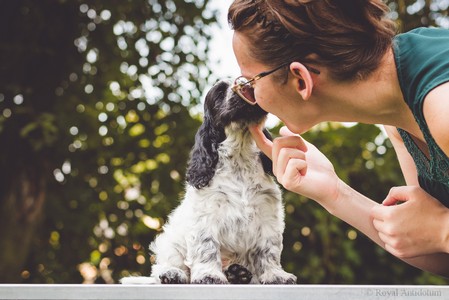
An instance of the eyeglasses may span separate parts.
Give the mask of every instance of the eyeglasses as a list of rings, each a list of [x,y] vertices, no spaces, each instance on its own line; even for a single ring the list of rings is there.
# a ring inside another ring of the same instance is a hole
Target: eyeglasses
[[[236,78],[232,87],[232,90],[240,96],[244,100],[250,104],[255,106],[256,102],[254,87],[254,83],[258,80],[273,73],[282,68],[290,64],[292,62],[287,62],[269,71],[262,72],[256,75],[252,79],[248,79],[242,76]],[[314,68],[304,65],[309,71],[314,73],[318,75],[320,71]]]

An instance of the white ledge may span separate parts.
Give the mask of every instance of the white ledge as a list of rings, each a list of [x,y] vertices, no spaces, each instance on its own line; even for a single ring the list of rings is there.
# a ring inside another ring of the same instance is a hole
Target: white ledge
[[[445,300],[449,299],[449,286],[388,286],[366,285],[272,285],[228,285],[224,286],[218,285],[69,285],[63,284],[59,285],[22,285],[0,284],[0,299],[34,300],[55,299],[68,300],[81,299],[130,300],[134,299],[149,300],[154,299],[169,300],[199,300],[203,299],[222,300],[282,300],[292,300],[296,299],[307,300],[382,300],[388,299],[395,300]]]

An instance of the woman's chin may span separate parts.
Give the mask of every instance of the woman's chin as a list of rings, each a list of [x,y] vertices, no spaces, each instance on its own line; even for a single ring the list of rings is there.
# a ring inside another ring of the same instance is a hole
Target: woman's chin
[[[309,127],[301,126],[296,125],[285,121],[282,121],[287,128],[293,133],[298,134],[302,134],[306,132],[310,129]]]

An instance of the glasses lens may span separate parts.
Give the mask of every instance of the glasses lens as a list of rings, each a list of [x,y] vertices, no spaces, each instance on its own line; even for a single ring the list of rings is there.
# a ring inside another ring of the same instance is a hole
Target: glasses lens
[[[245,98],[245,100],[251,103],[255,103],[256,101],[254,93],[254,89],[251,85],[246,78],[242,77],[238,77],[235,82],[236,86],[238,86],[238,93],[241,97]]]

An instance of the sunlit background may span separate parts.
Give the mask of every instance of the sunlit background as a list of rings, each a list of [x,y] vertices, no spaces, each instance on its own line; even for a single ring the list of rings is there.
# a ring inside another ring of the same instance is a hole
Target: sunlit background
[[[125,275],[150,275],[151,263],[148,245],[160,231],[169,213],[181,200],[184,192],[184,173],[195,133],[202,120],[202,105],[205,93],[218,79],[238,76],[240,72],[233,55],[231,44],[232,33],[226,22],[227,9],[231,2],[223,0],[72,1],[54,0],[14,0],[0,3],[0,147],[0,283],[116,283]],[[285,191],[286,225],[282,263],[286,270],[297,275],[300,283],[405,284],[446,284],[446,280],[412,268],[394,258],[346,224],[331,216],[313,201]],[[331,159],[342,179],[359,191],[378,201],[383,199],[391,186],[404,184],[390,141],[377,127],[358,124],[322,123],[304,136],[316,145]],[[439,26],[449,29],[448,0],[400,0],[387,2],[401,32],[420,26]],[[271,118],[270,127],[277,133],[277,118]]]

